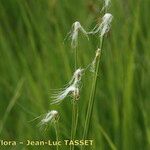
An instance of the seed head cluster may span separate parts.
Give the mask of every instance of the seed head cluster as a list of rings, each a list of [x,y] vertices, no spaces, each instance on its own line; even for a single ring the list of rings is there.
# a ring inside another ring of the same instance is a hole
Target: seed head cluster
[[[86,69],[80,68],[76,69],[73,74],[70,81],[68,83],[65,87],[61,89],[55,90],[51,97],[52,101],[51,100],[51,104],[60,104],[66,97],[70,96],[74,99],[72,100],[78,100],[80,96],[81,81],[83,74],[88,67],[90,66],[90,71],[95,72],[96,68],[97,61],[100,56],[101,52],[101,49],[97,48],[95,56],[92,62]],[[72,25],[71,30],[68,34],[67,36],[68,38],[68,35],[71,40],[71,47],[74,49],[76,49],[78,45],[78,40],[79,32],[84,33],[82,34],[86,36],[87,40],[88,38],[89,40],[88,35],[93,34],[99,34],[100,38],[104,38],[102,37],[110,30],[111,24],[113,18],[112,14],[108,13],[105,13],[101,20],[91,31],[87,32],[82,26],[79,21],[74,22]],[[39,124],[40,127],[57,122],[59,118],[59,114],[57,110],[50,110],[52,111],[47,111],[49,112],[43,115],[42,114],[42,118]],[[104,5],[102,9],[103,10],[107,11],[110,5],[111,1],[112,0],[104,0]],[[37,118],[39,118],[38,116]]]
[[[58,104],[62,102],[62,100],[63,100],[68,96],[70,95],[71,96],[75,99],[77,100],[79,97],[79,90],[80,86],[81,78],[83,74],[84,69],[79,68],[79,69],[76,70],[73,75],[68,85],[62,90],[53,94],[51,98],[53,99],[52,103],[50,104]]]
[[[41,127],[45,125],[48,125],[50,122],[50,124],[55,123],[57,122],[59,117],[58,112],[59,111],[53,110],[49,111],[48,113],[44,114],[39,124],[40,128]]]
[[[88,40],[88,35],[84,28],[81,26],[80,22],[77,21],[73,23],[71,30],[69,33],[69,36],[71,40],[71,46],[72,48],[76,48],[78,45],[78,35],[80,30],[87,38]]]
[[[113,18],[112,14],[108,13],[106,13],[102,18],[102,22],[101,23],[96,25],[91,32],[88,32],[88,34],[94,34],[99,33],[100,37],[102,37],[108,32],[109,32],[111,25],[112,20]]]

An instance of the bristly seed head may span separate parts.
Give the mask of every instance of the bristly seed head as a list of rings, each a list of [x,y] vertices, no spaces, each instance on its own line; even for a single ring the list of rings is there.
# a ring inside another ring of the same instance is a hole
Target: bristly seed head
[[[110,28],[113,17],[110,13],[107,13],[103,16],[101,26],[100,32],[101,30],[100,36],[103,37],[105,33],[106,34],[110,29]]]
[[[79,90],[81,78],[83,74],[84,69],[79,68],[79,69],[76,70],[73,75],[69,83],[66,87],[66,88],[63,89],[53,94],[51,98],[54,100],[50,103],[53,104],[58,104],[62,102],[68,95],[71,95],[75,100],[79,99],[80,92]]]
[[[88,37],[87,33],[81,25],[80,22],[77,21],[73,23],[71,30],[69,33],[71,40],[71,46],[72,48],[76,48],[78,44],[78,32],[81,31],[88,39]]]
[[[74,80],[74,84],[75,84],[80,81],[83,73],[84,69],[78,68],[80,69],[78,69],[75,71],[73,76],[70,82],[68,83],[72,83]]]
[[[111,24],[113,18],[112,14],[108,13],[107,13],[103,16],[101,24],[97,24],[92,31],[87,34],[94,34],[99,33],[100,35],[100,37],[102,37],[110,30]]]
[[[102,50],[98,48],[96,51],[95,57],[94,58],[90,66],[90,71],[94,73],[96,69],[96,62],[98,57],[100,57],[101,51]]]
[[[50,111],[44,115],[43,119],[40,121],[39,126],[41,127],[45,125],[48,125],[50,123],[51,124],[52,123],[56,123],[57,122],[59,117],[58,112],[59,111],[53,110]]]

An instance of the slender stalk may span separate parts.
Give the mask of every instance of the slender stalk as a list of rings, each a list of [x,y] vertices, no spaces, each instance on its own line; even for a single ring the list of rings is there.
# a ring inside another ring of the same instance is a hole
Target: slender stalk
[[[77,69],[78,63],[78,51],[76,47],[75,49],[75,71]]]
[[[71,140],[74,140],[76,133],[77,126],[78,122],[78,103],[76,99],[74,97],[73,102],[72,106],[73,104],[72,109],[72,120],[71,135]],[[77,47],[75,50],[75,71],[77,69],[78,63],[78,58]],[[70,150],[74,150],[74,145],[70,145]]]
[[[74,134],[75,120],[75,104],[74,106],[75,100],[73,100],[72,109],[72,121],[71,134],[71,140],[75,139],[74,138]],[[74,148],[71,144],[70,146],[70,150],[74,149]]]
[[[71,140],[74,140],[75,138],[76,132],[78,121],[78,104],[77,100],[74,99],[73,101],[72,112],[72,123],[71,136]],[[70,150],[74,150],[74,145],[71,145],[70,148]]]
[[[99,125],[99,129],[104,137],[108,143],[109,147],[113,150],[117,150],[117,149],[115,145],[109,136],[106,132],[101,125]]]
[[[56,135],[56,141],[58,142],[59,141],[58,130],[58,126],[56,122],[54,126]],[[56,149],[57,150],[59,150],[59,147],[57,142]]]
[[[86,118],[84,128],[83,139],[87,139],[86,138],[88,135],[89,128],[92,114],[93,110],[93,108],[95,97],[97,83],[97,79],[99,70],[100,60],[100,54],[99,57],[97,59],[96,65],[96,69],[94,74],[92,83],[92,87],[90,95],[90,97],[88,105]],[[100,50],[102,50],[103,42],[103,37],[101,37],[100,40]],[[83,149],[83,148],[84,147],[80,148]]]

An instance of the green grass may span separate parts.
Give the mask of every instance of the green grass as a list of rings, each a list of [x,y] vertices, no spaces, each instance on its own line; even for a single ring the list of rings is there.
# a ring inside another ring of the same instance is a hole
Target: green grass
[[[98,10],[103,6],[98,1],[86,0],[29,0],[0,0],[0,139],[22,140],[31,139],[55,139],[55,132],[53,127],[48,129],[45,133],[41,132],[36,125],[39,122],[28,122],[32,119],[52,109],[58,109],[61,115],[59,122],[59,139],[66,139],[70,138],[71,127],[72,107],[70,98],[65,99],[61,105],[51,106],[50,99],[51,89],[60,88],[69,81],[74,71],[74,53],[70,46],[70,41],[62,42],[69,31],[73,22],[77,20],[88,30],[92,28],[96,22],[99,15]],[[97,84],[97,89],[91,124],[89,132],[89,138],[94,140],[93,150],[150,150],[150,91],[150,61],[150,32],[149,28],[150,24],[150,16],[149,14],[150,0],[132,0],[128,1],[118,0],[112,0],[112,5],[110,11],[114,17],[112,27],[105,40],[101,57],[100,68]],[[92,74],[89,72],[83,76],[83,85],[80,96],[79,107],[79,117],[76,138],[79,139],[83,137],[83,130],[91,86]],[[91,62],[95,55],[95,51],[97,48],[97,40],[96,36],[92,36],[88,42],[84,36],[80,36],[78,52],[78,66],[84,67]],[[21,145],[13,148],[17,150],[24,149],[37,149],[37,147],[31,147],[25,148]],[[61,147],[60,149],[65,150],[70,148],[68,147]],[[0,149],[10,149],[10,147],[0,147]],[[47,146],[42,149],[48,149]]]

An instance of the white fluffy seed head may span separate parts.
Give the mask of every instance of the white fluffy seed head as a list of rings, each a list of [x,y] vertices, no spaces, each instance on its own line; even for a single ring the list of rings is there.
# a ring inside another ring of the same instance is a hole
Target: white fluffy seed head
[[[51,98],[53,98],[53,102],[52,100],[51,104],[60,104],[67,96],[72,95],[74,99],[75,98],[80,97],[78,96],[79,94],[79,89],[77,86],[76,88],[77,84],[74,84],[74,83],[62,91],[59,92],[52,96]]]
[[[78,32],[80,31],[88,38],[87,32],[85,30],[81,25],[80,22],[77,21],[73,23],[72,28],[70,34],[71,42],[71,46],[72,48],[76,48],[78,44]]]
[[[92,29],[93,30],[87,33],[89,34],[95,34],[99,33],[100,37],[102,37],[110,30],[111,24],[113,17],[110,13],[106,13],[102,18],[102,21],[99,25],[99,23]]]
[[[81,79],[84,69],[78,68],[74,73],[69,83],[69,84],[73,84],[74,82],[74,84],[78,83]]]
[[[77,21],[73,23],[73,25],[74,31],[78,31],[81,27],[82,29],[80,22]]]
[[[61,91],[59,91],[59,92],[52,95],[51,98],[54,100],[50,103],[53,104],[59,104],[70,94],[68,93],[72,93],[75,89],[75,87],[71,85],[70,86]]]
[[[80,80],[83,72],[85,70],[80,68],[78,69],[74,72],[74,78],[78,80]]]
[[[102,22],[100,26],[100,32],[101,30],[100,35],[101,37],[105,35],[103,34],[106,34],[110,29],[111,23],[113,18],[112,14],[108,13],[107,13],[103,16],[102,21]]]
[[[51,96],[52,100],[53,99],[51,103],[52,104],[58,104],[60,103],[69,95],[73,96],[73,98],[78,99],[79,97],[79,90],[81,78],[83,73],[84,69],[78,68],[74,73],[72,77],[72,78],[69,83],[64,89],[60,90]]]
[[[112,14],[108,13],[107,13],[103,16],[102,20],[104,21],[102,23],[106,24],[110,24],[111,23],[113,18]]]
[[[49,123],[53,123],[57,121],[58,115],[58,111],[54,110],[52,110],[50,111],[44,115],[44,116],[40,123],[40,126],[45,125]]]
[[[50,111],[51,115],[54,117],[58,115],[58,111],[54,110],[51,110],[53,111]]]

